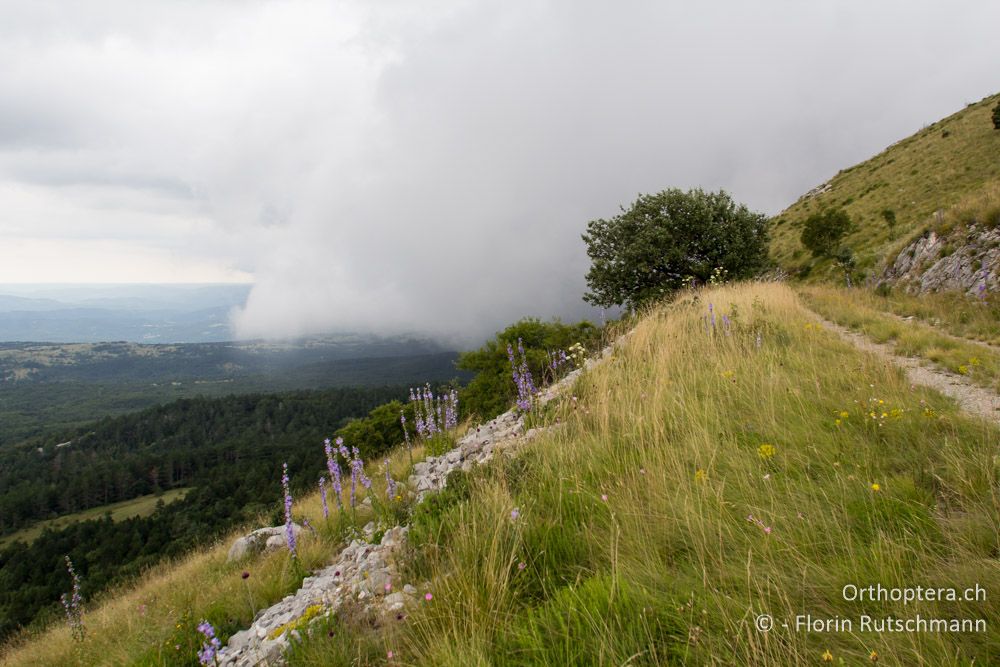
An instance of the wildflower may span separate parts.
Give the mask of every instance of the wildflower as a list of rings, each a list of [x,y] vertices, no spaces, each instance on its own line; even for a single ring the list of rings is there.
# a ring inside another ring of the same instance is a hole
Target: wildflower
[[[771,459],[775,454],[776,450],[774,446],[768,443],[762,443],[757,449],[758,456],[762,459],[766,461]]]
[[[872,650],[869,655],[869,659],[872,663],[878,662],[879,656],[877,651],[876,650]]]
[[[701,483],[707,481],[707,474],[705,470],[700,468],[695,471],[694,478],[695,482]]]
[[[849,413],[846,411],[841,411],[838,416],[842,419],[846,419],[849,417]]]
[[[878,492],[882,489],[881,488],[880,484],[876,482],[871,484],[870,487],[873,492]]]
[[[971,357],[968,361],[968,365],[971,366],[979,366],[981,362],[980,361],[977,357]]]
[[[751,514],[749,514],[746,519],[748,523],[752,523],[759,527],[765,534],[770,535],[772,531],[771,527],[766,525],[763,521],[755,517]]]
[[[841,424],[842,423],[840,418],[836,418],[834,422],[836,426],[840,426]]]
[[[387,658],[388,660],[392,660],[394,656],[394,655],[393,651],[389,650],[388,652],[387,650]]]
[[[391,591],[392,587],[391,580],[384,585],[384,590],[387,592]]]
[[[356,467],[358,480],[363,487],[367,490],[370,489],[372,483],[371,479],[366,476],[364,472],[364,463],[360,455],[360,450],[356,447],[352,447],[353,458],[352,463],[352,481],[354,476],[354,470]]]
[[[71,592],[67,597],[67,594],[62,594],[60,599],[64,608],[67,619],[71,629],[72,636],[75,641],[82,642],[85,636],[85,629],[82,620],[82,612],[81,608],[82,598],[80,591],[80,579],[69,556],[64,557],[67,570],[71,578],[72,584]]]
[[[250,575],[249,571],[243,571],[241,574],[241,578],[244,580],[248,579],[250,576]]]
[[[966,375],[969,373],[969,367],[966,365],[959,365],[957,370],[959,374]]]
[[[424,598],[426,601],[430,601],[434,598],[433,597],[432,593],[429,592],[425,594]]]
[[[326,520],[329,516],[329,511],[327,501],[327,495],[325,483],[325,477],[321,475],[318,482],[320,496],[323,516]]]
[[[525,561],[520,561],[517,566],[519,571],[522,571],[527,567]]]
[[[925,407],[923,412],[923,416],[929,418],[933,418],[937,416],[935,411],[931,408],[929,407]]]
[[[389,460],[387,457],[384,461],[385,469],[386,489],[387,497],[390,501],[397,496],[396,489],[396,483],[390,473]]]
[[[640,468],[639,471],[640,474],[645,475],[646,473],[646,472],[645,468]]]
[[[287,463],[283,463],[283,472],[281,480],[284,496],[285,527],[287,547],[293,558],[297,556],[296,547],[296,541],[293,528],[292,515],[292,507],[293,499],[290,491],[288,469]]]
[[[771,475],[769,472],[762,477],[763,481],[769,481],[771,477]]]
[[[216,663],[216,653],[221,647],[221,642],[215,635],[215,631],[213,627],[207,620],[203,620],[197,627],[198,631],[205,636],[205,640],[201,649],[198,653],[199,662],[203,665],[211,665]]]
[[[734,377],[734,371],[730,370],[727,370],[722,372],[722,377],[726,379],[730,379]]]
[[[609,501],[608,500],[608,498],[607,494],[602,494],[601,496],[601,500],[605,502]]]
[[[510,516],[512,521],[516,521],[518,519],[520,515],[518,507],[511,510]]]
[[[331,482],[331,487],[339,510],[343,510],[341,495],[342,495],[341,471],[338,463],[336,462],[331,441],[327,438],[324,442],[324,446],[327,464]],[[342,439],[338,438],[338,443],[342,448]],[[321,494],[323,492],[321,484]]]
[[[833,656],[829,649],[827,649],[822,655],[821,657],[824,663],[825,662],[833,662]]]

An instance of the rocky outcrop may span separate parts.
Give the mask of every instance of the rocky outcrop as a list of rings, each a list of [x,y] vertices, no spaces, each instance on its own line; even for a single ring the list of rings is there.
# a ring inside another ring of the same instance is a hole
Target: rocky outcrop
[[[351,604],[362,613],[395,614],[418,600],[418,588],[411,584],[400,585],[395,560],[406,538],[408,527],[396,526],[386,531],[378,543],[355,539],[336,556],[334,563],[306,578],[298,591],[259,613],[249,628],[232,635],[218,656],[219,664],[226,667],[248,667],[252,665],[279,665],[284,663],[283,655],[292,640],[297,639],[315,622],[340,610],[344,605]],[[513,449],[540,433],[541,429],[524,430],[524,415],[516,410],[511,410],[469,431],[457,443],[456,447],[440,456],[433,456],[415,464],[407,481],[407,491],[419,503],[426,495],[445,487],[449,473],[457,470],[467,471],[488,461],[499,452]],[[542,405],[553,399],[575,382],[583,370],[578,368],[558,382],[540,391],[536,398],[537,404]],[[588,369],[611,354],[613,347],[607,347],[597,360],[587,359],[583,367]],[[375,526],[371,523],[362,530],[368,541],[373,539]],[[232,557],[239,543],[251,535],[237,539],[230,551]],[[250,534],[277,530],[270,527]]]
[[[886,268],[877,282],[878,285],[897,285],[910,292],[960,291],[979,296],[982,292],[996,292],[1000,287],[1000,229],[972,227],[946,236],[940,236],[933,231],[913,242],[899,253],[892,265]]]
[[[286,544],[285,525],[261,528],[236,539],[230,547],[227,557],[227,561],[232,562],[267,551],[284,548]],[[302,530],[302,526],[292,523],[294,537],[298,539]]]

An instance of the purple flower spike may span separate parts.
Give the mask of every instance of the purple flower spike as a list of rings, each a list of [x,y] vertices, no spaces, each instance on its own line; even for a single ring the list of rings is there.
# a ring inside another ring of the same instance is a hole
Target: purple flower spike
[[[286,540],[289,551],[294,558],[297,557],[296,542],[293,526],[292,517],[292,505],[293,501],[290,489],[287,463],[283,463],[283,472],[281,481],[284,493],[284,506],[285,518]]]
[[[207,620],[203,620],[197,627],[198,631],[205,637],[205,641],[202,646],[201,650],[197,654],[201,665],[215,665],[217,652],[221,649],[221,641],[216,637],[214,628]]]

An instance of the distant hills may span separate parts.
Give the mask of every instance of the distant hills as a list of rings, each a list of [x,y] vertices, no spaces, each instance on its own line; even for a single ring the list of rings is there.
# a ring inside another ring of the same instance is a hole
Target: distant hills
[[[218,342],[234,339],[229,323],[229,313],[235,307],[243,305],[251,287],[247,284],[223,285],[0,285],[0,341],[97,342],[113,340],[157,343]]]

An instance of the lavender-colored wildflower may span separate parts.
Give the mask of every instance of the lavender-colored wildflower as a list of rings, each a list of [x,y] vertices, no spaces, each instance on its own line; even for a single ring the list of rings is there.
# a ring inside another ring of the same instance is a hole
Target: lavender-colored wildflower
[[[373,481],[364,474],[364,463],[360,455],[360,450],[356,447],[352,447],[354,457],[353,464],[357,466],[359,482],[366,490],[370,489],[372,482]]]
[[[197,653],[201,665],[215,665],[217,652],[221,649],[221,641],[216,637],[214,628],[207,620],[203,620],[197,627],[198,631],[203,634],[205,640],[200,651]]]
[[[284,494],[284,504],[285,520],[286,540],[289,551],[293,557],[297,557],[296,542],[293,526],[292,517],[292,507],[293,499],[290,491],[288,469],[287,463],[283,463],[283,472],[281,480]]]
[[[716,321],[713,304],[709,303],[708,307],[710,316],[711,325],[711,329],[715,331],[716,325]]]
[[[324,520],[329,517],[329,512],[327,500],[326,483],[325,477],[321,475],[318,482]]]
[[[82,597],[80,591],[80,579],[69,556],[65,556],[66,567],[72,581],[72,587],[70,595],[62,594],[60,598],[70,627],[73,638],[76,641],[82,642],[85,636],[85,629],[82,620],[82,609],[81,611]]]
[[[395,498],[397,494],[396,483],[392,477],[390,471],[389,460],[387,457],[384,461],[385,467],[386,489],[387,497],[390,502]]]
[[[341,496],[342,492],[341,473],[339,465],[336,461],[336,456],[329,438],[324,441],[327,465],[331,483],[331,488],[334,494],[336,503],[339,510],[343,511]],[[343,449],[342,439],[338,437],[338,446]],[[324,509],[327,508],[324,501]]]

